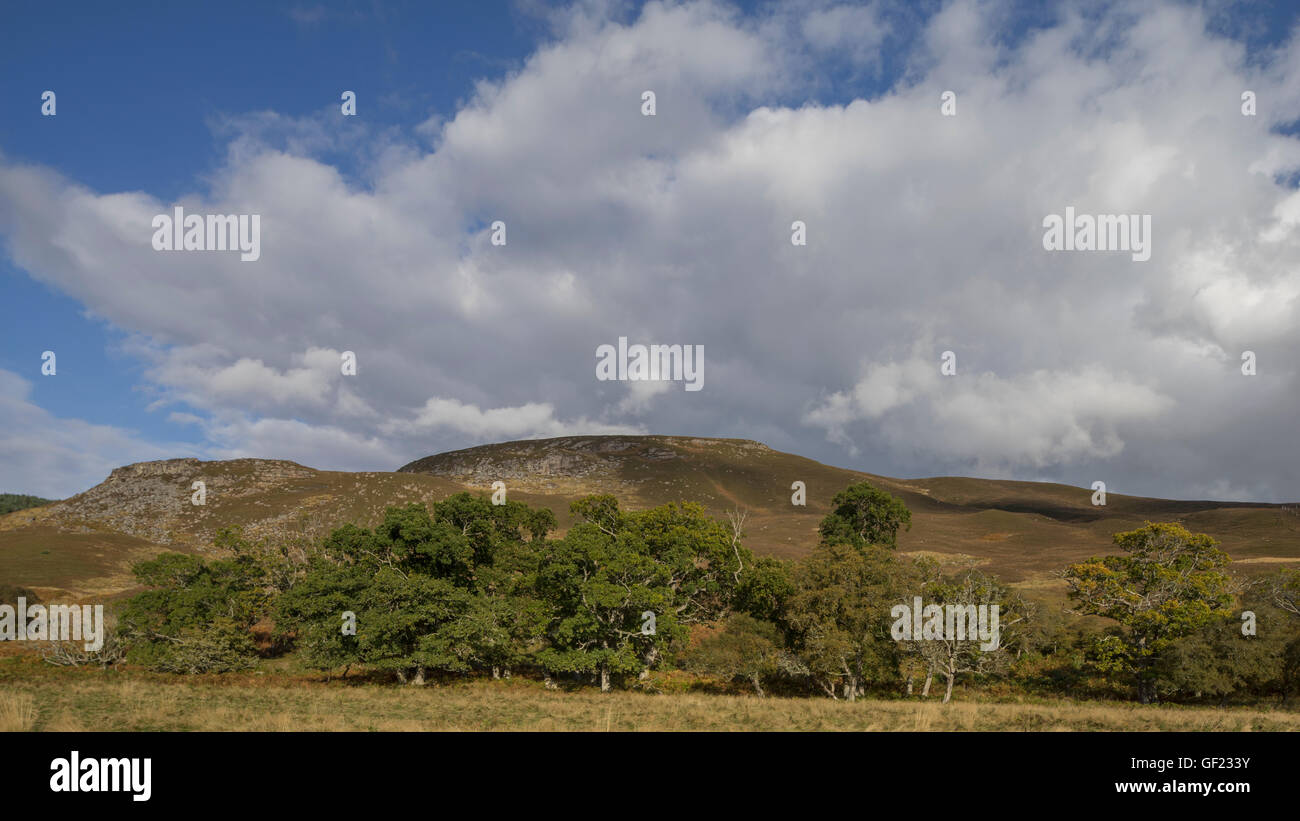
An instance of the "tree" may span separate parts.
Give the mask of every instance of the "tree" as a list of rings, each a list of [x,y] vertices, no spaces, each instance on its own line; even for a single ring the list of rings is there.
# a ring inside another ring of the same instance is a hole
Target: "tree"
[[[1300,615],[1300,570],[1284,568],[1271,575],[1264,580],[1265,585],[1272,597],[1274,605],[1292,615]]]
[[[471,595],[447,579],[421,574],[404,575],[398,568],[383,567],[375,574],[373,582],[363,593],[358,618],[357,638],[361,657],[369,666],[395,672],[400,681],[423,686],[428,669],[463,673],[470,669],[468,655],[456,640],[462,637],[456,622],[471,608]]]
[[[759,697],[765,696],[761,681],[779,670],[782,653],[782,638],[776,626],[743,613],[734,613],[726,619],[722,629],[705,638],[685,655],[685,666],[688,670],[716,676],[728,681],[740,678],[751,684]]]
[[[672,591],[674,618],[684,624],[712,621],[726,615],[746,569],[754,566],[755,558],[742,544],[744,516],[733,515],[730,522],[724,523],[709,518],[701,505],[690,503],[671,503],[647,510],[629,513],[623,517],[624,535],[635,547],[666,568],[668,585]]]
[[[429,671],[460,673],[489,668],[495,675],[527,660],[538,648],[546,618],[532,595],[540,553],[538,542],[555,523],[550,511],[536,511],[523,504],[493,505],[485,498],[462,493],[435,504],[432,514],[422,503],[388,508],[381,523],[372,530],[346,525],[329,534],[311,560],[308,571],[278,600],[276,617],[281,629],[295,634],[311,665],[326,670],[355,663],[393,672],[399,680],[422,685]],[[342,615],[350,612],[355,619],[356,633],[344,632]]]
[[[274,610],[277,630],[282,635],[293,635],[306,663],[315,669],[329,671],[341,667],[347,668],[363,660],[355,631],[345,631],[344,613],[352,613],[354,618],[362,605],[363,597],[374,579],[374,572],[360,564],[338,564],[318,555],[313,558],[305,574],[276,599]]]
[[[132,571],[140,583],[150,588],[126,601],[118,624],[128,659],[159,671],[196,673],[232,671],[251,667],[256,661],[256,649],[249,630],[267,611],[268,598],[263,589],[263,572],[246,554],[231,559],[208,561],[188,554],[164,553],[156,558],[135,564]]]
[[[1248,636],[1242,634],[1242,621],[1234,614],[1216,618],[1189,635],[1175,640],[1156,660],[1154,669],[1157,691],[1163,696],[1197,699],[1212,698],[1222,705],[1231,697],[1276,695],[1285,697],[1289,689],[1285,667],[1288,648],[1297,638],[1295,632],[1286,628],[1287,615],[1262,599],[1246,599],[1242,606],[1255,614],[1257,634]]]
[[[545,625],[545,608],[535,598],[536,578],[546,534],[556,527],[555,515],[547,508],[534,509],[523,503],[512,501],[500,505],[492,504],[487,497],[460,493],[434,505],[434,517],[458,529],[470,542],[476,558],[471,587],[476,595],[457,630],[461,637],[461,653],[475,669],[490,670],[494,678],[510,674],[512,667],[532,663],[532,654],[541,648]]]
[[[734,594],[732,606],[734,610],[745,613],[760,621],[781,622],[786,603],[794,591],[792,579],[793,562],[773,557],[755,557],[741,577]]]
[[[972,568],[963,573],[948,577],[934,576],[926,579],[921,597],[925,605],[938,607],[945,629],[937,635],[912,636],[900,644],[901,653],[919,658],[927,674],[922,696],[927,695],[935,671],[944,676],[946,686],[943,704],[950,701],[956,679],[961,674],[989,674],[1005,670],[1011,661],[1008,649],[1015,628],[1025,621],[1028,606],[1017,597],[1013,596],[992,577]],[[991,638],[987,641],[978,633],[977,626],[990,628]],[[909,603],[907,612],[902,617],[910,620],[914,617]],[[946,617],[951,608],[955,618]],[[961,616],[962,624],[958,625],[956,615]],[[987,616],[979,615],[983,607]],[[894,638],[899,638],[898,631],[894,631]]]
[[[52,503],[54,500],[47,499],[31,495],[4,493],[0,493],[0,515],[21,510],[37,507]]]
[[[540,542],[556,525],[554,514],[547,508],[533,509],[521,502],[509,501],[500,505],[493,504],[488,497],[463,492],[434,503],[433,519],[446,523],[467,539],[473,551],[475,563],[490,564],[496,552],[506,545],[524,543],[526,533],[533,541]]]
[[[685,635],[676,613],[672,568],[651,554],[650,544],[636,531],[631,515],[620,512],[612,496],[597,496],[573,502],[572,511],[585,519],[571,529],[565,538],[551,544],[539,568],[537,578],[538,595],[551,609],[547,632],[548,646],[538,653],[538,661],[550,672],[590,673],[597,675],[602,692],[610,690],[614,676],[646,670],[666,642]],[[644,613],[654,617],[654,631],[649,633]]]
[[[1102,672],[1125,674],[1134,683],[1140,700],[1147,704],[1156,698],[1156,660],[1174,641],[1195,632],[1217,617],[1227,615],[1232,598],[1228,576],[1220,570],[1230,562],[1228,556],[1215,548],[1215,540],[1204,534],[1192,534],[1177,523],[1148,523],[1140,529],[1115,534],[1113,541],[1129,555],[1097,558],[1069,566],[1065,573],[1070,598],[1083,614],[1103,616],[1119,623],[1116,632],[1097,641],[1093,656]]]
[[[897,545],[897,534],[900,527],[910,529],[911,513],[902,501],[866,482],[860,482],[833,496],[831,512],[825,516],[819,527],[822,541],[827,543],[848,544],[858,547],[878,545],[894,549]]]
[[[867,682],[896,679],[898,668],[897,651],[889,633],[888,614],[899,593],[894,581],[898,567],[890,549],[871,545],[860,547],[840,543],[820,544],[811,556],[796,566],[793,576],[793,591],[786,603],[784,617],[793,651],[818,687],[833,699],[842,696],[851,701],[864,693]]]
[[[550,544],[537,572],[537,595],[551,611],[546,634],[549,646],[537,654],[549,671],[595,673],[603,690],[609,690],[613,676],[634,673],[645,676],[671,642],[685,638],[685,625],[715,620],[727,615],[746,569],[754,565],[753,555],[741,545],[741,522],[726,524],[708,518],[699,504],[669,504],[639,512],[622,512],[614,496],[597,494],[574,502],[570,508],[582,520],[561,540]]]

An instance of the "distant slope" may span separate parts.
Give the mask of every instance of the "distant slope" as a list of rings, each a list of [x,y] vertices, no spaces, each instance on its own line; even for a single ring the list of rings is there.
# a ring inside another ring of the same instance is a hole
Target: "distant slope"
[[[757,552],[792,557],[805,554],[816,541],[816,529],[835,492],[864,479],[902,498],[913,512],[913,528],[900,536],[900,550],[971,556],[1012,582],[1046,577],[1069,562],[1111,550],[1113,533],[1141,526],[1146,520],[1174,520],[1218,538],[1233,557],[1262,564],[1273,558],[1300,561],[1300,507],[1250,503],[1163,500],[1108,494],[1106,506],[1091,505],[1092,490],[1059,484],[953,477],[903,480],[829,466],[748,440],[661,436],[579,436],[488,445],[426,457],[402,467],[399,472],[430,474],[483,487],[499,479],[522,498],[530,494],[579,495],[583,492],[611,492],[632,507],[646,507],[683,499],[702,502],[717,516],[736,506],[749,511],[748,542]],[[791,483],[802,480],[808,490],[805,508],[791,505]]]
[[[1060,586],[1053,575],[1069,562],[1112,550],[1111,534],[1140,526],[1146,520],[1175,520],[1216,537],[1244,569],[1265,569],[1300,560],[1300,508],[1282,505],[1170,501],[1109,494],[1106,507],[1091,506],[1089,489],[1054,484],[951,477],[902,480],[833,467],[746,440],[663,436],[582,436],[493,444],[425,457],[392,472],[353,473],[317,470],[290,462],[252,459],[206,462],[184,459],[134,464],[114,470],[106,481],[70,499],[0,516],[0,581],[36,588],[43,596],[109,596],[130,588],[129,563],[165,549],[206,552],[219,528],[238,524],[253,538],[314,537],[350,520],[365,525],[377,522],[385,506],[415,501],[430,503],[462,490],[488,494],[494,481],[505,481],[509,498],[554,509],[563,532],[572,524],[568,503],[591,493],[613,493],[625,507],[639,509],[673,501],[700,501],[715,517],[737,508],[747,511],[747,542],[757,553],[790,557],[805,555],[816,542],[816,530],[835,492],[865,479],[902,498],[913,512],[913,528],[900,536],[900,549],[977,562],[1013,583]],[[193,481],[206,482],[206,505],[190,504]],[[805,482],[807,505],[791,505],[791,484]]]
[[[31,508],[45,505],[55,501],[31,495],[5,493],[0,493],[0,515]]]

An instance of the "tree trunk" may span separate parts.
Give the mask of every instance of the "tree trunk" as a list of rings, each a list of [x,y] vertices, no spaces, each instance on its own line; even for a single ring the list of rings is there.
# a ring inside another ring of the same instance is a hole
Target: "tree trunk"
[[[546,689],[551,690],[558,689],[558,686],[554,682],[549,672],[544,674],[544,685]]]
[[[610,678],[610,674],[607,665],[602,663],[600,667],[599,675],[600,679],[600,686],[601,692],[607,692],[611,689]]]
[[[638,678],[643,681],[649,678],[650,670],[658,659],[659,653],[659,648],[653,644],[642,656],[643,668],[640,672]]]
[[[1154,688],[1150,682],[1140,680],[1138,683],[1138,691],[1140,703],[1145,704],[1151,704],[1154,700]]]
[[[931,687],[934,675],[934,668],[932,667],[928,669],[921,695],[923,698],[927,698]]]
[[[751,675],[751,680],[757,694],[761,698],[766,696],[761,685],[761,678],[759,674],[756,673]]]
[[[500,667],[496,666],[492,666],[492,677],[494,680],[498,680],[501,678],[501,674]]]
[[[952,673],[945,673],[947,684],[946,692],[942,702],[946,704],[949,702],[951,698],[955,677]]]
[[[414,686],[425,686],[425,669],[422,665],[416,667],[416,672],[414,677],[410,683]]]
[[[404,669],[397,669],[397,675],[398,679],[401,684],[406,684],[408,680],[406,672]]]

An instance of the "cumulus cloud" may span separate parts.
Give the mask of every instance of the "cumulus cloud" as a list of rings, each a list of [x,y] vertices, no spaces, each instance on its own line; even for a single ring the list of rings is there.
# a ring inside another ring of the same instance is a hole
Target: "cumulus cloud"
[[[804,36],[816,51],[841,55],[855,62],[879,65],[880,50],[889,27],[872,5],[839,4],[823,8],[810,8],[802,14],[801,29]]]
[[[638,427],[627,425],[612,425],[593,422],[585,418],[567,422],[554,418],[555,409],[549,403],[531,403],[516,407],[506,407],[483,410],[475,405],[468,405],[454,399],[430,398],[413,419],[404,423],[388,423],[386,431],[397,434],[405,430],[424,431],[440,428],[447,428],[479,439],[508,438],[534,438],[550,436],[617,434],[633,434],[645,432]]]
[[[918,355],[902,362],[872,363],[851,391],[835,392],[805,413],[804,422],[825,428],[832,439],[856,449],[846,430],[859,421],[874,422],[876,434],[888,446],[904,451],[922,441],[936,453],[943,452],[961,464],[974,464],[985,472],[1001,473],[1015,467],[1041,467],[1117,457],[1125,447],[1118,428],[1134,421],[1156,421],[1174,408],[1173,400],[1140,383],[1116,375],[1094,364],[1075,373],[1039,370],[1007,378],[991,373],[940,375],[937,359],[929,362]]]
[[[91,424],[81,420],[56,417],[32,402],[32,383],[10,371],[0,369],[0,479],[0,492],[26,493],[51,498],[66,498],[102,481],[115,467],[132,462],[200,455],[194,448],[180,443],[154,443],[143,441],[135,432],[112,426]]]
[[[891,24],[878,10],[812,2],[748,17],[720,2],[650,3],[626,20],[596,3],[555,13],[556,34],[510,75],[482,81],[459,111],[434,113],[412,135],[382,134],[381,149],[361,151],[362,173],[347,173],[330,155],[358,142],[273,113],[232,119],[227,159],[206,189],[170,203],[145,192],[97,192],[52,170],[0,159],[0,228],[14,263],[140,339],[160,405],[201,418],[202,448],[247,455],[293,454],[304,463],[374,469],[489,439],[627,430],[751,437],[822,460],[897,476],[982,471],[1181,497],[1219,489],[1290,501],[1300,496],[1294,424],[1300,320],[1300,206],[1285,179],[1300,167],[1300,141],[1281,128],[1300,116],[1300,44],[1293,38],[1265,53],[1250,53],[1190,4],[1060,6],[1050,23],[1008,38],[1011,5],[957,0],[910,27]],[[710,379],[701,392],[602,383],[592,378],[593,351],[621,336],[649,343],[705,345]],[[262,214],[262,258],[152,251],[150,219],[177,204],[192,212]],[[1080,213],[1152,214],[1152,259],[1136,264],[1127,254],[1048,252],[1041,246],[1043,217],[1073,205]],[[814,102],[819,60],[871,61],[861,43],[896,50],[903,67],[884,89],[840,103]],[[339,375],[337,353],[357,352],[357,376]],[[941,351],[958,354],[959,376],[939,376]],[[1241,90],[1257,92],[1259,116],[1240,115]],[[641,91],[657,92],[657,116],[640,116]],[[1238,372],[1243,350],[1258,354],[1259,376]],[[808,246],[790,244],[792,221],[808,223]],[[957,93],[957,117],[940,115],[940,93]],[[493,219],[507,223],[507,245],[488,241]]]

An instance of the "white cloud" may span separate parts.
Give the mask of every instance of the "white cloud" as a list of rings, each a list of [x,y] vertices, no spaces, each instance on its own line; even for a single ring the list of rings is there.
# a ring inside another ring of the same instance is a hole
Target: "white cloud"
[[[1038,370],[1007,379],[989,372],[966,375],[959,359],[957,375],[941,376],[939,359],[928,361],[916,355],[903,362],[873,363],[850,391],[832,393],[804,415],[804,423],[826,429],[831,440],[859,449],[847,432],[858,421],[874,422],[871,435],[902,454],[920,447],[961,464],[973,463],[990,472],[1017,466],[1040,468],[1115,457],[1125,448],[1118,427],[1133,421],[1153,421],[1174,408],[1174,402],[1151,388],[1092,365],[1077,372]]]
[[[1272,178],[1300,168],[1300,140],[1271,130],[1300,114],[1300,43],[1253,55],[1208,28],[1204,11],[1184,4],[1116,5],[1094,13],[1063,5],[1056,24],[1008,40],[1009,4],[951,1],[901,46],[904,76],[887,91],[842,105],[811,103],[818,60],[869,60],[861,45],[907,34],[869,11],[816,2],[750,19],[719,3],[649,4],[632,20],[610,21],[599,3],[555,13],[556,35],[511,75],[482,83],[460,111],[436,113],[415,135],[374,134],[381,147],[271,112],[230,119],[231,147],[209,190],[182,198],[186,211],[262,214],[262,259],[152,251],[149,218],[173,205],[141,192],[99,194],[53,172],[0,159],[0,229],[16,264],[147,343],[150,388],[206,418],[204,447],[253,455],[292,452],[305,463],[387,467],[480,439],[637,429],[771,439],[814,458],[839,462],[845,443],[860,449],[855,464],[882,474],[952,473],[970,469],[1077,480],[1102,471],[1137,493],[1183,495],[1192,487],[1247,489],[1269,498],[1298,498],[1294,425],[1300,340],[1300,240],[1295,192]],[[700,393],[608,386],[593,379],[592,350],[618,336],[709,348],[710,380]],[[1043,252],[1040,221],[1072,204],[1082,213],[1152,214],[1153,258],[1135,265],[1127,255]],[[356,181],[329,163],[332,151],[356,151],[366,166]],[[356,351],[359,376],[343,382],[331,356]],[[1237,357],[1247,348],[1259,354],[1259,377],[1240,376]],[[956,351],[961,376],[940,379],[938,354]],[[1239,115],[1243,88],[1257,91],[1260,116]],[[508,245],[491,246],[486,224],[506,221]],[[957,91],[958,116],[939,115],[940,92]],[[807,221],[809,245],[790,246],[790,223]],[[640,93],[656,91],[658,115],[641,117]]]
[[[454,399],[430,398],[412,421],[389,422],[385,428],[393,434],[408,428],[416,431],[446,428],[481,440],[531,438],[589,434],[633,434],[643,432],[639,427],[627,425],[614,425],[592,422],[584,417],[570,422],[555,419],[555,409],[548,403],[531,403],[516,407],[505,407],[482,410],[477,405],[466,404]]]
[[[879,18],[874,5],[860,6],[841,4],[825,8],[809,10],[802,19],[802,34],[817,51],[845,53],[853,62],[879,64],[882,43],[890,27]]]
[[[112,426],[91,424],[80,420],[55,417],[31,401],[32,383],[10,371],[0,369],[0,492],[24,493],[52,498],[68,497],[104,480],[115,467],[132,462],[198,455],[193,448],[177,443],[152,443],[143,441],[135,432]]]
[[[404,463],[405,455],[381,437],[340,425],[310,424],[294,419],[261,418],[253,419],[238,414],[222,414],[218,419],[205,423],[206,437],[213,443],[209,450],[211,458],[228,459],[249,457],[290,460],[315,468],[331,470],[391,470]]]

